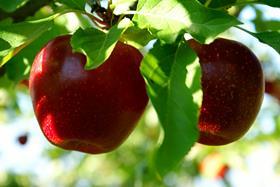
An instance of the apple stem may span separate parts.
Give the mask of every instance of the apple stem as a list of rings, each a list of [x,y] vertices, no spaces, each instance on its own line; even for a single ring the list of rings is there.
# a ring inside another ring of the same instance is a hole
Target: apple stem
[[[112,0],[108,0],[107,12],[106,17],[111,26],[113,25],[115,15],[113,14],[113,10],[111,8]]]
[[[127,15],[134,15],[138,12],[133,10],[126,11],[125,13],[124,13],[120,15],[115,15],[113,14],[113,10],[111,7],[111,6],[113,2],[112,0],[108,0],[107,8],[103,8],[100,3],[99,1],[95,2],[90,5],[92,8],[91,12],[92,14],[88,14],[94,23],[97,27],[101,28],[100,25],[102,25],[104,30],[105,28],[107,31],[110,27],[119,22]],[[94,13],[98,16],[96,18],[93,14]]]

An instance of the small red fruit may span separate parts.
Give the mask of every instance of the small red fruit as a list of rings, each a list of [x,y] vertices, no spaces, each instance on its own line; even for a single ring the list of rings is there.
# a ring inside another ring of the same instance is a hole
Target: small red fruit
[[[27,143],[28,139],[28,134],[25,133],[25,134],[20,135],[17,139],[18,143],[22,145],[25,145]]]
[[[70,36],[62,36],[56,38],[48,43],[37,55],[32,66],[29,84],[34,109],[37,119],[44,134],[51,143],[65,149],[74,150],[90,153],[104,153],[112,150],[119,146],[128,136],[131,133],[142,114],[147,104],[148,100],[145,87],[145,83],[139,71],[139,66],[142,59],[141,53],[135,48],[120,42],[118,42],[111,55],[106,62],[96,69],[92,70],[85,70],[86,56],[80,53],[73,53],[70,43]]]
[[[226,176],[230,169],[230,167],[229,166],[225,164],[226,165],[223,165],[217,174],[216,178],[219,179],[225,179]]]
[[[228,164],[224,162],[221,154],[217,153],[214,153],[207,155],[201,162],[199,165],[199,172],[203,175],[207,177],[218,179],[225,179],[227,173],[229,172],[230,168]]]
[[[247,47],[240,43],[235,41],[220,38],[208,45],[199,43],[194,40],[188,41],[189,45],[198,55],[202,71],[202,76],[201,80],[203,95],[202,105],[200,109],[199,126],[200,136],[198,142],[208,145],[222,145],[230,143],[237,140],[245,134],[251,126],[257,115],[263,99],[264,89],[264,81],[262,69],[260,63],[255,55]]]
[[[271,81],[270,80],[266,80],[265,83],[265,92],[278,99],[279,102],[280,100],[280,82],[279,80],[275,80]]]

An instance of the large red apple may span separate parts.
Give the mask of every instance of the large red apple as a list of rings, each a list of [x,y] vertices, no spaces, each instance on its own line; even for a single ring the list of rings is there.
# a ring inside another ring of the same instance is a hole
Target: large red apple
[[[42,131],[48,140],[53,144],[65,149],[74,150],[90,153],[101,153],[111,151],[120,145],[128,136],[141,116],[147,104],[148,100],[146,93],[144,80],[140,74],[139,67],[142,57],[141,53],[136,49],[119,41],[108,60],[98,68],[93,70],[85,70],[86,56],[82,54],[73,52],[70,43],[70,36],[62,36],[56,38],[48,43],[37,55],[32,66],[29,84],[34,110]]]
[[[245,46],[238,42],[220,38],[208,45],[199,43],[194,40],[189,40],[189,45],[198,55],[202,71],[201,86],[202,84],[203,98],[202,105],[200,109],[199,126],[200,136],[198,142],[208,145],[222,145],[230,143],[242,137],[249,129],[256,118],[262,102],[264,91],[264,81],[262,69],[260,63],[255,55]]]

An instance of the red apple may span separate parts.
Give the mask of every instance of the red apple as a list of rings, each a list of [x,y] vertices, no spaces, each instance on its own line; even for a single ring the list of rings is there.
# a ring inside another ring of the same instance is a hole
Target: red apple
[[[48,43],[37,55],[32,66],[29,84],[34,110],[42,131],[48,140],[53,144],[65,149],[74,150],[89,153],[102,153],[110,151],[119,146],[128,136],[131,133],[146,107],[148,100],[145,87],[145,83],[139,71],[139,66],[142,59],[141,53],[133,47],[120,42],[118,42],[111,55],[101,66],[93,70],[85,70],[86,56],[80,53],[74,53],[71,48],[70,41],[71,36],[62,36],[56,38]]]
[[[189,40],[188,42],[190,46],[198,55],[202,71],[201,86],[202,84],[203,98],[202,105],[200,109],[199,126],[200,136],[198,142],[208,145],[222,145],[230,143],[237,140],[245,134],[251,126],[257,115],[263,99],[264,89],[264,81],[263,72],[260,63],[255,55],[245,46],[238,42],[220,38],[208,45],[199,43],[194,40]]]

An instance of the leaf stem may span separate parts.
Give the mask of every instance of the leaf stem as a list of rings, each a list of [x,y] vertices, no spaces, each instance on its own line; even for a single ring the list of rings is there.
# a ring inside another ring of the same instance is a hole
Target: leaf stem
[[[237,28],[247,33],[251,34],[253,33],[239,26],[234,26]]]

